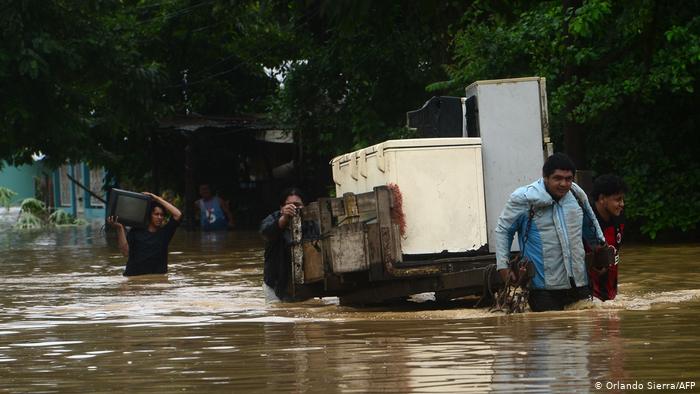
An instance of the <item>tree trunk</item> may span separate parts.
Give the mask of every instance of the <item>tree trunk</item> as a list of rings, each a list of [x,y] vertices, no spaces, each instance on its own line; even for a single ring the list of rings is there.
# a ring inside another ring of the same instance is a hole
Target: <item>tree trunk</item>
[[[587,167],[585,146],[585,135],[586,131],[583,125],[576,122],[572,113],[577,104],[575,99],[571,99],[565,104],[564,111],[565,114],[563,126],[564,152],[571,157],[578,169],[584,169]],[[569,63],[563,64],[563,79],[562,84],[570,83],[577,74],[577,67]],[[566,15],[568,9],[578,9],[582,4],[582,0],[562,0],[563,13]],[[569,25],[569,17],[565,17],[563,25],[564,44],[567,48],[574,43],[568,31]]]
[[[194,169],[195,158],[194,157],[193,136],[188,136],[187,145],[185,149],[185,185],[184,218],[184,225],[186,230],[190,231],[194,230],[195,224],[194,210],[195,194]]]

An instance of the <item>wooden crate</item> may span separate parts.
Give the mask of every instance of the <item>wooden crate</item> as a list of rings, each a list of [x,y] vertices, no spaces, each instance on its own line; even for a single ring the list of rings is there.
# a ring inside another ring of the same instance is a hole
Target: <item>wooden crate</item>
[[[316,282],[328,277],[359,272],[368,272],[372,279],[381,280],[384,276],[384,264],[400,261],[400,238],[397,227],[391,223],[391,192],[385,186],[376,188],[373,192],[359,194],[347,193],[341,198],[323,198],[311,203],[303,209],[300,216],[293,219],[292,230],[295,243],[292,248],[294,284],[306,284]],[[310,222],[317,227],[318,239],[306,239],[307,235],[302,234],[301,228]]]

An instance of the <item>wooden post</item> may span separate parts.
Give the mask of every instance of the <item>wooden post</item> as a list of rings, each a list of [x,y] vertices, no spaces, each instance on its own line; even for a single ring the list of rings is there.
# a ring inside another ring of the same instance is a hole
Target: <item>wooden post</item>
[[[48,174],[44,173],[44,177],[46,182],[46,193],[45,191],[46,199],[46,204],[47,208],[51,211],[56,207],[53,190],[53,181],[52,177]]]
[[[379,229],[379,237],[381,244],[382,263],[383,269],[390,273],[393,269],[393,264],[396,260],[396,256],[394,256],[394,242],[392,229],[390,199],[390,191],[386,186],[374,187],[376,196],[377,216],[377,222]],[[379,269],[370,267],[370,271],[379,271]]]
[[[303,256],[304,258],[302,240],[302,220],[299,214],[292,217],[291,227],[293,244],[292,247],[292,271],[294,279],[294,284],[304,284]]]
[[[152,192],[157,195],[161,195],[160,188],[160,160],[157,139],[157,135],[153,130],[150,134],[150,146],[152,162]]]
[[[577,122],[573,113],[573,110],[576,104],[571,98],[569,101],[564,103],[563,113],[568,116],[563,117],[564,151],[572,160],[578,169],[587,169],[585,142],[586,129],[583,125]],[[573,36],[569,32],[569,25],[570,19],[574,17],[574,13],[567,15],[568,10],[571,9],[575,11],[583,5],[583,0],[562,0],[562,11],[565,16],[562,26],[562,31],[564,36],[563,45],[568,46],[573,45],[574,40]],[[562,65],[562,83],[567,83],[573,80],[574,76],[584,74],[584,70],[575,64],[568,63]]]
[[[359,220],[359,212],[356,195],[352,193],[345,193],[343,196],[343,200],[345,211],[345,217],[346,215],[345,222],[348,223],[357,223]]]
[[[380,229],[379,225],[377,223],[367,224],[367,230],[369,269],[369,277],[370,281],[376,281],[384,279],[384,270],[382,261]]]
[[[330,206],[330,198],[318,198],[319,214],[319,219],[321,240],[323,253],[324,270],[327,274],[333,271],[330,265],[331,258],[330,253],[330,241],[327,236],[330,232],[332,228],[332,214]]]
[[[187,143],[185,150],[185,181],[184,222],[185,229],[189,231],[193,231],[195,226],[194,211],[195,192],[194,175],[194,166],[193,137],[188,134]]]

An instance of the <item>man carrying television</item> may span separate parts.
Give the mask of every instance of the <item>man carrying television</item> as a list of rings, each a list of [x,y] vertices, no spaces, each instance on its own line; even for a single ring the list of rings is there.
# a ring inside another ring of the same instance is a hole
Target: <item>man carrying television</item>
[[[161,197],[148,192],[143,192],[152,199],[150,206],[150,219],[146,228],[131,228],[127,233],[123,224],[119,222],[119,218],[115,216],[108,217],[107,222],[117,230],[118,244],[121,253],[128,258],[123,276],[130,276],[152,274],[160,274],[167,273],[167,266],[168,246],[181,220],[182,215],[179,209]],[[166,211],[171,215],[171,219],[163,226]]]

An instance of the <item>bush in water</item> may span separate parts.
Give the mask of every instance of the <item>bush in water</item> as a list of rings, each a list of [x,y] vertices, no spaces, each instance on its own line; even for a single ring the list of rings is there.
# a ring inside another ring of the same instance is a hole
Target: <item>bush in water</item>
[[[0,187],[0,206],[4,206],[8,212],[13,197],[17,195],[17,193],[12,190],[8,188],[2,187]]]
[[[17,229],[26,230],[37,229],[50,226],[87,225],[86,221],[76,218],[72,215],[62,210],[58,210],[49,215],[44,203],[34,198],[27,198],[21,203],[18,219],[14,227]]]

